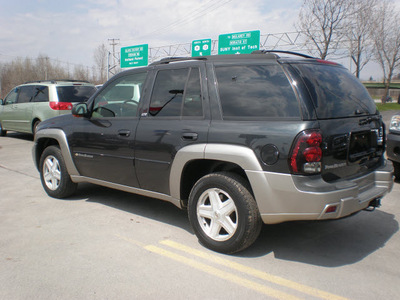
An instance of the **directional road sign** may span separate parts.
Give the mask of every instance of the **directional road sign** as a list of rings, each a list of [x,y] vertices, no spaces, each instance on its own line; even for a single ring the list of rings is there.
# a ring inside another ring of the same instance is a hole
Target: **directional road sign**
[[[251,53],[252,51],[259,50],[260,42],[260,31],[258,30],[256,31],[241,32],[237,33],[225,34],[219,36],[218,49],[218,55],[237,54],[242,54]]]
[[[135,67],[146,66],[148,65],[148,44],[145,44],[141,45],[126,47],[122,47],[121,50],[121,68]]]
[[[211,39],[204,39],[202,40],[196,40],[192,41],[192,57],[204,56],[211,55]]]

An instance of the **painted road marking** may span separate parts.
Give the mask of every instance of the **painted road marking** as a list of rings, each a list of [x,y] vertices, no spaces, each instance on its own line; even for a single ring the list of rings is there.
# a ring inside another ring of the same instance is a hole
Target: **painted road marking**
[[[196,256],[212,262],[235,270],[282,286],[287,287],[312,296],[324,299],[337,300],[346,300],[346,298],[339,296],[320,290],[292,281],[273,275],[267,273],[232,261],[219,257],[215,255],[200,251],[178,243],[170,240],[164,240],[159,243],[167,246]]]
[[[153,245],[149,245],[144,247],[147,250],[169,258],[174,260],[180,263],[182,263],[209,274],[234,283],[249,289],[251,289],[277,299],[301,299],[291,295],[266,286],[244,278],[239,276],[234,275],[228,272],[223,271],[217,268],[211,266],[183,256],[163,249]]]
[[[204,252],[184,245],[170,240],[163,240],[158,243],[164,246],[183,252],[192,256],[198,257],[215,264],[229,268],[265,281],[309,295],[317,298],[335,300],[348,300],[346,298],[336,295],[314,288],[277,276],[234,262],[216,255]],[[219,269],[205,263],[200,262],[196,260],[159,247],[154,245],[147,245],[141,242],[118,235],[116,236],[126,241],[149,251],[168,258],[214,276],[231,282],[249,289],[251,289],[271,297],[278,299],[300,299],[300,298],[245,278]]]

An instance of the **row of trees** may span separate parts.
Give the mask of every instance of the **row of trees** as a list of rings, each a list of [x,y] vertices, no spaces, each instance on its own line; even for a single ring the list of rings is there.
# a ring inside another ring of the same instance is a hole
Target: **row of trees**
[[[298,30],[303,31],[307,38],[307,46],[311,52],[316,52],[323,60],[329,56],[345,49],[355,66],[355,74],[358,78],[363,67],[373,59],[380,65],[384,78],[385,92],[382,98],[383,103],[388,96],[389,86],[397,70],[400,66],[400,14],[393,1],[389,0],[305,0],[299,14],[299,19],[297,23]]]
[[[36,59],[26,58],[17,58],[10,63],[0,64],[0,98],[4,98],[9,91],[15,86],[25,82],[32,81],[56,79],[68,79],[83,80],[95,83],[104,83],[105,79],[105,71],[106,66],[104,66],[104,71],[100,72],[94,67],[91,68],[80,65],[75,65],[63,63],[51,59],[44,55],[39,55]]]
[[[385,96],[387,96],[389,87],[395,73],[400,68],[400,15],[392,0],[304,0],[296,26],[298,30],[307,38],[303,46],[312,54],[324,59],[332,55],[350,56],[355,66],[355,75],[359,77],[362,69],[373,59],[381,66],[386,86]],[[72,78],[78,80],[86,80],[97,84],[104,83],[107,78],[107,64],[109,51],[103,43],[94,50],[94,66],[90,68],[79,65],[66,65],[51,59],[44,55],[40,55],[37,59],[23,59],[19,58],[7,64],[0,65],[0,97],[4,97],[7,92],[15,86],[23,82],[36,80]]]

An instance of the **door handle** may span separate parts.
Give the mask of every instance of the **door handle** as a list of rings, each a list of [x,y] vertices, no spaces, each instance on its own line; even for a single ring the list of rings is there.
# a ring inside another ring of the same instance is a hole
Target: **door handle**
[[[182,139],[185,140],[189,140],[194,141],[198,139],[198,134],[196,133],[183,133],[182,135]]]
[[[131,131],[129,130],[119,130],[118,133],[119,136],[128,137],[130,136]]]

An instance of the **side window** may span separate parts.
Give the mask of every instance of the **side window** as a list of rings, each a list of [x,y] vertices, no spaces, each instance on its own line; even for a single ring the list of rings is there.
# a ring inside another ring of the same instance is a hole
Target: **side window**
[[[17,102],[20,103],[25,103],[30,102],[33,97],[33,86],[21,86]]]
[[[197,116],[203,116],[200,77],[200,73],[198,68],[187,68],[183,69],[162,70],[157,73],[153,91],[151,98],[149,111],[151,116],[164,117]]]
[[[34,96],[33,101],[36,102],[48,102],[49,100],[48,91],[48,87],[46,86],[35,86],[34,91]]]
[[[20,88],[16,87],[18,88],[13,89],[7,96],[4,101],[6,105],[13,104],[15,104],[17,101],[18,95]]]
[[[220,99],[224,118],[248,119],[261,118],[279,118],[283,117],[292,118],[296,118],[300,117],[299,103],[288,79],[282,69],[280,65],[250,65],[248,66],[230,66],[216,67],[216,72]]]
[[[125,117],[133,117],[137,116],[137,112],[141,96],[142,87],[144,83],[147,73],[138,73],[136,74],[128,75],[118,78],[108,85],[94,100],[92,116],[96,118]]]
[[[201,93],[200,73],[198,68],[192,68],[189,77],[184,98],[183,109],[182,116],[203,116],[202,98]]]

